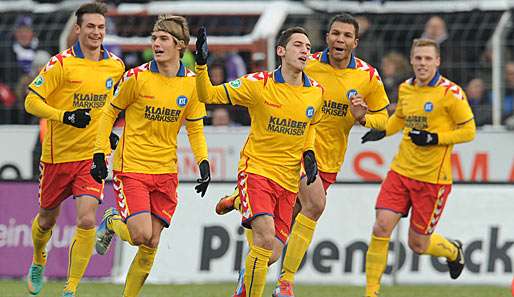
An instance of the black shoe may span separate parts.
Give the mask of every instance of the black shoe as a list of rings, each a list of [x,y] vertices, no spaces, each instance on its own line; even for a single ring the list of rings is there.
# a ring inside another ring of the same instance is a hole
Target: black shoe
[[[450,275],[452,279],[457,279],[461,274],[465,265],[463,252],[462,247],[462,242],[458,240],[451,240],[453,241],[449,241],[458,249],[458,254],[456,260],[452,261],[447,261],[447,263],[449,270]]]

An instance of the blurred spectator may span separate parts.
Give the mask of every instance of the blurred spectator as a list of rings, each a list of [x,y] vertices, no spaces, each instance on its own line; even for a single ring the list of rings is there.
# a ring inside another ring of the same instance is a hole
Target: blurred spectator
[[[249,72],[252,73],[264,71],[267,71],[266,64],[266,55],[262,52],[254,52],[251,57],[251,61],[249,69]]]
[[[0,83],[0,124],[11,124],[12,120],[12,115],[13,107],[16,103],[16,95],[8,85]]]
[[[505,95],[503,99],[502,110],[502,121],[513,115],[514,111],[514,61],[511,61],[505,64]]]
[[[212,112],[212,126],[218,126],[216,127],[223,126],[234,126],[234,124],[230,117],[230,115],[228,111],[225,107],[216,107]]]
[[[368,63],[372,65],[378,65],[382,56],[383,56],[384,44],[382,38],[373,33],[370,29],[372,25],[369,19],[365,16],[361,15],[354,18],[358,21],[359,29],[359,43],[358,47],[354,51],[355,55]]]
[[[32,64],[39,42],[34,33],[32,27],[32,17],[24,15],[18,17],[15,22],[13,34],[7,37],[7,41],[3,44],[8,45],[0,49],[0,57],[1,61],[0,66],[0,81],[7,84],[11,89],[15,88],[21,76],[30,72]]]
[[[467,48],[465,42],[451,41],[454,40],[458,40],[459,36],[452,38],[449,36],[446,23],[440,16],[431,16],[425,25],[424,31],[420,37],[435,40],[440,45],[441,59],[441,66],[439,67],[441,74],[460,85],[463,85],[469,78],[469,74],[464,67],[467,65],[473,65],[479,59],[478,54],[476,57],[472,55],[472,51]]]
[[[382,58],[381,65],[380,75],[384,84],[384,87],[390,101],[390,105],[388,106],[388,110],[389,114],[393,114],[398,100],[398,88],[401,83],[409,77],[410,73],[410,68],[409,63],[406,57],[401,54],[397,52],[390,52]]]
[[[225,75],[225,69],[222,60],[217,60],[212,63],[209,67],[209,74],[211,81],[212,85],[218,85],[222,84],[226,82]]]
[[[465,88],[465,92],[474,115],[476,125],[481,126],[492,123],[492,110],[489,98],[488,98],[484,81],[480,78],[475,78],[468,82]]]
[[[239,54],[235,52],[230,52],[225,58],[225,60],[226,80],[229,81],[237,79],[247,73],[246,65],[243,59],[242,58]]]

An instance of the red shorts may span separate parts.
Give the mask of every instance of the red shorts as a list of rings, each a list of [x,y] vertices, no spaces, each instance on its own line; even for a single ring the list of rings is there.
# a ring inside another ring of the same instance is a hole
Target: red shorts
[[[323,186],[325,193],[331,185],[336,182],[337,173],[330,173],[319,171],[319,176],[321,179]]]
[[[256,217],[262,215],[268,215],[274,217],[275,231],[276,237],[285,244],[289,235],[291,227],[293,210],[296,200],[297,194],[287,190],[270,179],[259,175],[243,172],[238,173],[238,187],[241,199],[242,217],[242,225],[247,228],[251,228],[250,223]]]
[[[121,216],[125,222],[131,217],[141,213],[150,213],[159,219],[164,223],[165,227],[169,227],[172,218],[177,205],[177,191],[178,181],[177,174],[154,174],[132,173],[122,173],[115,171],[114,174],[113,186],[116,198],[116,206]]]
[[[101,204],[103,197],[103,193],[104,183],[98,183],[90,176],[90,171],[92,160],[84,160],[80,161],[52,164],[40,162],[39,193],[39,199],[40,207],[44,209],[52,209],[58,206],[67,198],[72,195],[76,198],[82,196],[90,196],[96,198]]]
[[[451,184],[434,184],[415,180],[401,175],[391,170],[390,170],[382,184],[381,189],[376,202],[376,209],[387,209],[407,216],[410,208],[412,207],[410,223],[410,227],[418,233],[428,235],[432,234],[441,216],[451,189]]]

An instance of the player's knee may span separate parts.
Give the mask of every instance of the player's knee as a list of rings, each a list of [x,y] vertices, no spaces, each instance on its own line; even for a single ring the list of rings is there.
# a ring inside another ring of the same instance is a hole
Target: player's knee
[[[53,227],[56,223],[56,218],[54,217],[48,216],[50,217],[45,217],[40,215],[38,219],[38,223],[39,227],[45,231],[52,229]]]
[[[151,248],[157,248],[160,240],[160,237],[159,236],[155,236],[151,238],[147,244],[144,244]]]
[[[378,218],[373,227],[373,233],[375,236],[382,237],[390,237],[391,233],[392,233],[393,225],[389,222],[386,220]]]
[[[137,246],[142,245],[146,245],[150,247],[151,235],[152,234],[147,234],[147,232],[136,230],[138,231],[134,231],[129,235],[131,235],[132,243]]]
[[[89,229],[94,228],[96,223],[96,219],[94,215],[85,215],[77,217],[77,226],[80,228],[85,229]]]
[[[411,250],[417,254],[422,254],[426,251],[427,247],[426,243],[424,241],[415,239],[416,238],[409,238],[408,245]]]
[[[255,246],[270,250],[273,248],[273,243],[275,239],[275,237],[274,233],[272,234],[260,234],[258,235],[254,233],[254,238],[253,238]]]

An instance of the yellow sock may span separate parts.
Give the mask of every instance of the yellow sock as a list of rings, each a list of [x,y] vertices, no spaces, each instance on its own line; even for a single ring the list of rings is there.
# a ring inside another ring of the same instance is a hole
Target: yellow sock
[[[246,297],[261,297],[263,293],[266,282],[266,277],[268,269],[268,263],[270,258],[272,254],[272,250],[265,249],[257,246],[253,245],[246,259],[244,281],[246,289]]]
[[[132,297],[138,296],[139,293],[144,284],[145,281],[148,276],[153,265],[154,259],[156,254],[157,248],[151,248],[144,245],[140,245],[137,254],[133,260],[128,272],[125,285],[123,292],[123,297]]]
[[[448,240],[440,234],[433,233],[430,237],[430,243],[427,249],[423,254],[431,255],[437,257],[446,257],[450,261],[456,261],[458,253],[458,249]]]
[[[45,231],[40,227],[39,222],[39,215],[37,215],[33,221],[32,228],[32,237],[34,250],[33,259],[34,264],[42,265],[46,265],[46,256],[47,258],[46,250],[46,246],[52,235],[52,231],[50,230]]]
[[[64,291],[76,292],[79,283],[87,267],[94,248],[96,237],[96,228],[84,229],[77,227],[69,249],[68,278]]]
[[[108,223],[108,228],[115,232],[121,240],[125,241],[132,245],[133,245],[127,225],[123,221],[120,215],[114,215]]]
[[[288,241],[287,248],[283,264],[280,280],[284,280],[293,283],[295,275],[308,248],[312,240],[316,225],[317,222],[300,213],[296,218],[293,228]]]
[[[379,237],[372,235],[371,240],[366,256],[366,292],[365,296],[376,296],[380,288],[380,281],[383,274],[386,268],[387,262],[388,249],[389,245],[390,238]]]

